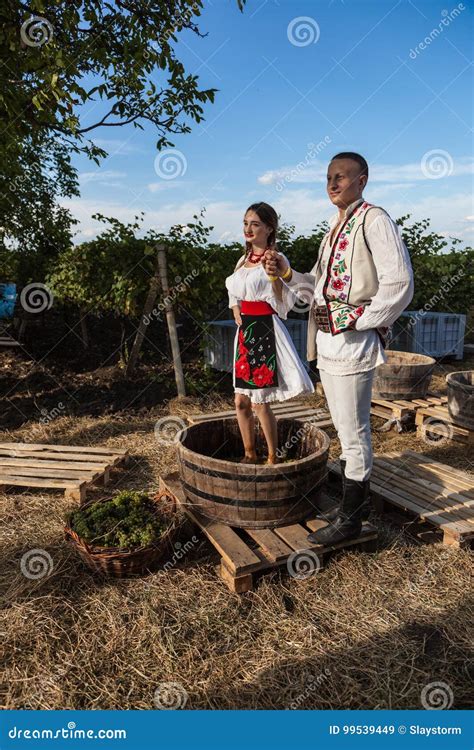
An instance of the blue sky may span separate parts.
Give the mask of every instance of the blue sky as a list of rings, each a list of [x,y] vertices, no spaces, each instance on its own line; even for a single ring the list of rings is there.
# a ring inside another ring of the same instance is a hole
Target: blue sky
[[[434,229],[474,245],[472,93],[472,3],[414,0],[249,0],[242,15],[235,0],[205,0],[205,10],[198,23],[205,39],[185,31],[178,40],[178,55],[190,73],[199,75],[202,88],[219,88],[215,103],[205,106],[206,122],[194,126],[191,134],[175,136],[175,153],[157,155],[155,130],[146,124],[144,133],[131,127],[97,129],[92,139],[110,152],[99,168],[81,156],[74,161],[80,172],[81,198],[65,202],[81,222],[76,241],[92,238],[101,227],[90,217],[95,211],[127,221],[144,210],[144,228],[153,227],[161,231],[178,222],[187,223],[200,208],[206,208],[206,223],[215,225],[213,240],[228,241],[241,238],[242,215],[250,203],[261,199],[275,206],[283,222],[295,224],[298,232],[305,233],[335,212],[325,193],[325,169],[331,156],[341,150],[357,150],[367,158],[372,173],[364,197],[388,210],[394,218],[410,213],[413,219],[430,218]],[[95,122],[102,110],[100,103],[85,110],[83,124]]]

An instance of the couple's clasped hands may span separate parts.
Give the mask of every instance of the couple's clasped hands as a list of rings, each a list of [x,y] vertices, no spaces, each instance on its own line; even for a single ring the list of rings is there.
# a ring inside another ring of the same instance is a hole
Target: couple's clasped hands
[[[289,266],[285,259],[278,253],[274,250],[270,249],[265,251],[264,255],[261,262],[264,267],[266,273],[270,276],[276,276],[281,277],[287,270]]]

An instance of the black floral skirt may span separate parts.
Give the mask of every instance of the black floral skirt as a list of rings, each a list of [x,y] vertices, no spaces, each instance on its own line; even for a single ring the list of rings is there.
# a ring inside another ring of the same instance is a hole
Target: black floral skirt
[[[239,328],[234,357],[235,387],[246,389],[258,389],[278,386],[278,378],[275,335],[274,323],[272,314],[260,315],[249,315],[241,314],[242,324]]]

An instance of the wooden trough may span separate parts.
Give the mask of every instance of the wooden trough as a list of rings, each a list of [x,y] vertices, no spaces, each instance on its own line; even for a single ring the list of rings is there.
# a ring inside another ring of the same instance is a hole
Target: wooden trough
[[[450,417],[455,425],[470,431],[474,431],[474,370],[469,370],[450,373],[446,377],[448,392],[448,409]]]
[[[386,350],[387,362],[376,368],[372,394],[372,399],[401,400],[425,399],[428,391],[432,373],[436,362],[432,357],[406,352]]]
[[[178,438],[178,461],[183,490],[196,511],[207,517],[233,526],[247,528],[272,528],[297,522],[316,512],[319,506],[319,497],[326,478],[326,467],[330,441],[326,434],[309,421],[303,425],[294,419],[278,419],[278,446],[286,461],[275,465],[253,464],[241,464],[237,461],[243,456],[243,448],[237,418],[195,424],[182,431]],[[263,437],[260,425],[256,423],[257,453],[263,454]]]

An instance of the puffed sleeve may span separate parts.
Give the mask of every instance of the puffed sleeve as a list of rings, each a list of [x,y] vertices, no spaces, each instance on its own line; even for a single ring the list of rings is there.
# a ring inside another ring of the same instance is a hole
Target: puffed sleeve
[[[228,294],[229,300],[229,308],[233,308],[235,306],[239,304],[239,300],[229,292]]]
[[[231,280],[233,276],[238,269],[245,261],[245,256],[241,256],[238,261],[234,269],[234,273],[226,279],[226,287],[228,291],[229,304],[229,308],[239,304],[239,299],[231,292],[229,288],[231,285]]]
[[[378,290],[354,326],[358,330],[366,330],[374,328],[391,326],[410,302],[413,296],[413,272],[408,251],[400,235],[399,228],[383,209],[373,208],[368,216],[366,233],[368,242],[377,272],[379,283]]]
[[[296,296],[295,291],[291,289],[292,288],[280,279],[281,289],[281,300],[277,293],[274,285],[272,283],[272,299],[271,303],[280,318],[285,320],[288,316],[288,314],[294,307],[296,300]],[[289,261],[283,253],[279,253],[286,261],[289,265]]]

